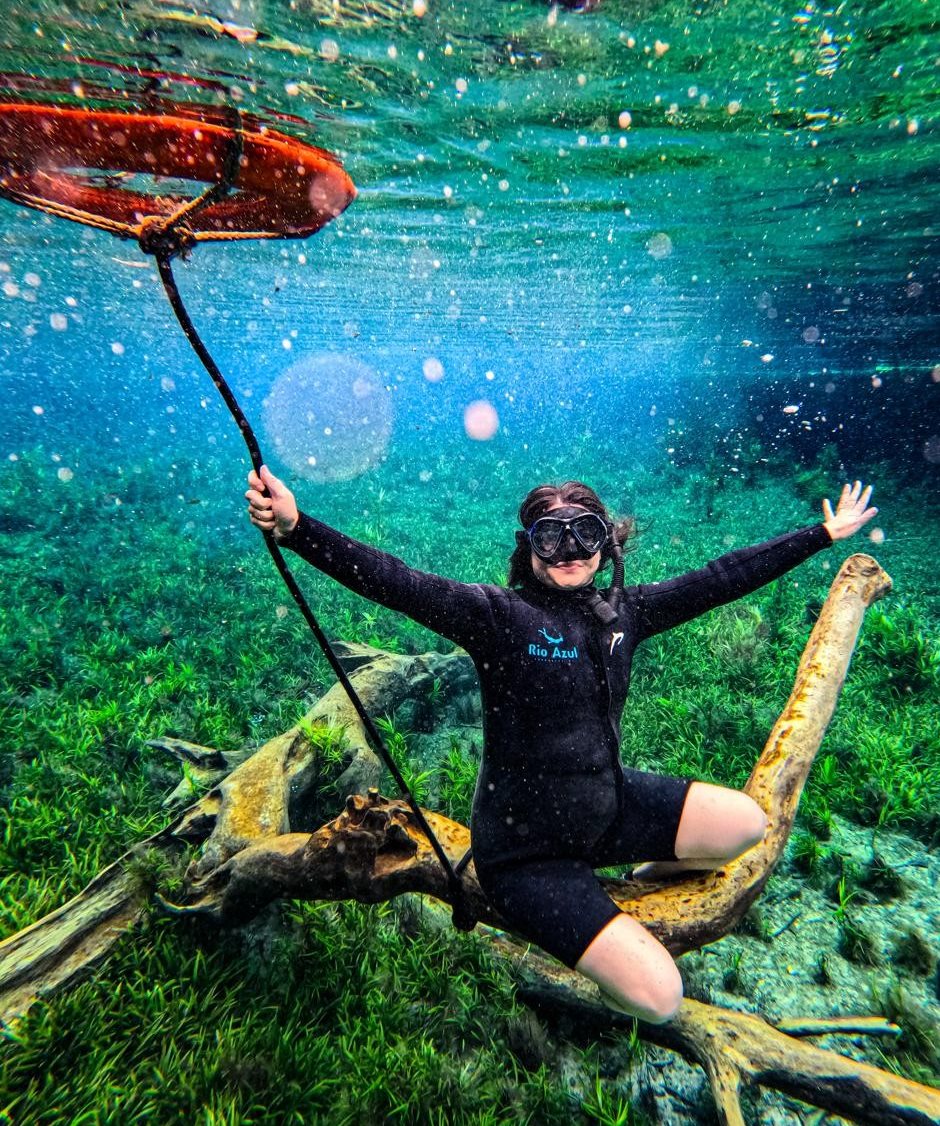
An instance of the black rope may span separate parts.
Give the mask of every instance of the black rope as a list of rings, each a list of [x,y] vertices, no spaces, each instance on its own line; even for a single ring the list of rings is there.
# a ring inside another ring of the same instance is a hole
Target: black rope
[[[278,571],[363,724],[370,742],[389,770],[444,869],[452,902],[453,924],[460,929],[469,931],[476,923],[458,874],[428,822],[387,747],[386,743],[366,710],[292,574],[272,533],[265,532],[262,537]],[[247,447],[253,468],[259,473],[263,461],[258,441],[241,407],[199,335],[180,296],[171,267],[171,257],[189,247],[185,240],[178,243],[174,240],[174,226],[171,220],[162,230],[160,239],[144,249],[155,255],[160,276],[169,301],[186,337],[205,368],[238,426]],[[224,180],[212,188],[212,198],[217,199],[229,189],[236,173],[241,141],[231,146],[224,170]]]
[[[276,567],[363,724],[370,742],[385,763],[412,810],[421,829],[425,833],[445,872],[452,901],[454,925],[461,929],[471,930],[476,922],[468,908],[460,879],[438,839],[432,830],[379,732],[355,690],[332,647],[294,578],[272,533],[264,532],[264,541]],[[259,445],[253,431],[238,402],[198,334],[181,299],[172,271],[169,254],[159,254],[157,258],[157,266],[170,303],[186,336],[219,392],[238,426],[247,447],[255,471],[259,473],[263,461]]]

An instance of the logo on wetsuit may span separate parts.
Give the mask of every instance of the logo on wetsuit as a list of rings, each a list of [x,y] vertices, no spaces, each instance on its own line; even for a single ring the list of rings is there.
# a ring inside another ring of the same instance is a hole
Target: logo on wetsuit
[[[564,641],[563,635],[554,636],[544,628],[539,630],[539,634],[545,639],[545,644],[538,643],[529,643],[527,654],[541,660],[577,660],[579,656],[578,646],[567,649],[561,647]]]

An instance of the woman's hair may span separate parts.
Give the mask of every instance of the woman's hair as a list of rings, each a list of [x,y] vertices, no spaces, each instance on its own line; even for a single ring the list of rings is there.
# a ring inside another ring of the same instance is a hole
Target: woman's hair
[[[553,507],[560,505],[581,507],[600,516],[608,524],[613,524],[615,540],[623,547],[635,531],[635,523],[632,517],[614,521],[598,496],[589,486],[577,481],[569,481],[560,485],[542,484],[530,491],[520,506],[519,519],[523,529],[527,529]],[[534,578],[531,565],[531,547],[525,532],[516,532],[516,547],[509,559],[508,586],[517,587]],[[612,558],[609,543],[602,551],[601,567]]]

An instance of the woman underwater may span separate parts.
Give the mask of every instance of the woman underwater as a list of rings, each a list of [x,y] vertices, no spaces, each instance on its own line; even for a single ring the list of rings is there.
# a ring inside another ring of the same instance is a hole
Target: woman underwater
[[[640,924],[615,905],[593,873],[595,868],[643,860],[635,875],[655,878],[670,871],[715,869],[761,841],[768,823],[763,810],[745,793],[712,784],[623,768],[619,752],[620,722],[629,682],[632,653],[641,641],[768,584],[830,544],[853,534],[878,512],[868,505],[873,488],[845,484],[835,510],[823,500],[824,522],[721,557],[702,568],[666,582],[623,587],[621,546],[632,524],[613,525],[598,495],[581,482],[537,486],[523,501],[507,587],[462,583],[414,570],[392,556],[357,542],[299,511],[291,491],[264,467],[249,475],[249,516],[254,524],[325,573],[368,598],[407,615],[463,647],[472,657],[480,680],[484,721],[484,747],[471,820],[474,862],[481,887],[492,904],[514,929],[597,983],[609,1005],[650,1022],[663,1022],[673,1017],[682,1000],[682,980],[670,953]],[[593,583],[600,567],[614,558],[613,587],[602,592]]]

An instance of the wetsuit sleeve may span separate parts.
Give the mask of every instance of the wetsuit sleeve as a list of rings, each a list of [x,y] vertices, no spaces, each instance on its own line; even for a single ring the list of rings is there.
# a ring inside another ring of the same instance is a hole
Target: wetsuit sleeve
[[[759,588],[781,576],[833,542],[823,524],[817,524],[770,540],[758,545],[726,554],[699,569],[665,582],[640,585],[628,590],[636,608],[637,641],[651,636],[694,618],[710,609],[732,601]]]
[[[406,615],[473,652],[479,650],[484,638],[492,636],[494,607],[489,588],[479,584],[466,584],[413,569],[398,558],[355,540],[301,512],[299,521],[289,536],[278,542],[356,593]]]

